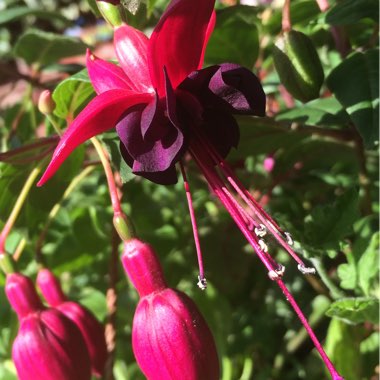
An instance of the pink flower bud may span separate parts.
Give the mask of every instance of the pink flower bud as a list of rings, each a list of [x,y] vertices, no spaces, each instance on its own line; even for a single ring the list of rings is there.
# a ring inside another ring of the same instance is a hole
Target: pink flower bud
[[[219,363],[215,343],[206,322],[192,300],[182,292],[167,288],[160,264],[152,248],[136,239],[126,242],[122,260],[125,270],[139,293],[141,297],[134,316],[132,332],[132,346],[137,361],[148,380],[219,380]]]
[[[44,308],[30,279],[20,274],[15,273],[7,276],[5,291],[12,307],[17,313],[20,323],[20,327],[12,349],[12,356],[17,372],[19,380],[68,380],[90,380],[91,374],[89,357],[84,340],[80,332],[73,322],[72,322],[58,310]]]
[[[92,372],[97,376],[101,377],[103,373],[108,355],[103,326],[87,308],[77,303],[68,300],[62,290],[58,280],[47,268],[39,271],[37,278],[37,283],[44,297],[49,305],[56,308],[72,321],[74,322],[81,332],[86,344],[90,356]]]

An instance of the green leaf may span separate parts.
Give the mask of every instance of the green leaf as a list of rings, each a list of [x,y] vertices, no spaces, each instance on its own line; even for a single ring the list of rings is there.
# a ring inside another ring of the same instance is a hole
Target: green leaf
[[[230,62],[239,64],[247,67],[252,68],[258,56],[259,48],[258,30],[256,25],[257,19],[252,7],[248,6],[238,6],[226,8],[218,14],[216,27],[209,41],[206,52],[206,62],[213,63]]]
[[[344,1],[338,2],[327,12],[325,20],[328,24],[335,25],[345,25],[354,24],[364,18],[372,18],[376,23],[379,19],[379,4],[378,0],[346,0]]]
[[[337,199],[334,203],[314,208],[310,216],[307,218],[305,228],[305,236],[308,242],[316,247],[327,248],[332,248],[336,247],[338,242],[348,233],[352,230],[352,226],[359,216],[358,203],[358,193],[355,189],[351,189]]]
[[[292,23],[293,26],[300,25],[305,25],[309,24],[311,20],[316,19],[320,13],[320,10],[315,0],[301,0],[296,2],[291,2],[290,11]],[[282,10],[278,8],[264,23],[265,28],[268,29],[268,34],[275,35],[281,32],[281,26]]]
[[[272,152],[282,147],[290,147],[299,143],[304,139],[308,137],[304,135],[293,133],[285,128],[276,124],[273,119],[267,118],[259,118],[243,116],[236,117],[240,127],[240,139],[237,151],[233,150],[229,156],[233,159],[236,157],[245,157],[248,155],[258,154]]]
[[[363,291],[366,296],[369,296],[376,283],[378,287],[379,259],[379,238],[380,234],[377,233],[373,235],[371,240],[366,250],[363,254],[358,263],[358,280],[359,284]]]
[[[54,113],[61,118],[65,119],[69,116],[74,117],[86,102],[87,103],[94,94],[94,91],[87,73],[87,69],[85,69],[68,78],[59,84],[54,91],[52,96],[56,104],[56,107]]]
[[[349,117],[335,97],[330,97],[328,98],[316,99],[305,104],[280,113],[276,117],[276,121],[281,121],[296,122],[305,125],[331,126],[344,125],[350,121]]]
[[[84,43],[77,39],[56,34],[45,32],[38,30],[29,30],[22,34],[17,41],[13,52],[16,57],[22,58],[29,64],[47,65],[55,62],[63,58],[81,54],[84,54],[86,50],[86,46]]]
[[[40,9],[31,8],[26,6],[21,6],[23,7],[18,7],[7,9],[1,10],[0,15],[0,25],[15,21],[23,18],[27,16],[34,16],[40,19],[51,21],[55,21],[56,20],[61,22],[67,25],[73,23],[65,17],[59,12],[42,10]]]
[[[354,264],[350,263],[345,263],[338,266],[337,271],[338,276],[341,280],[340,285],[343,289],[347,289],[351,290],[356,289],[357,285],[357,272],[356,267]]]
[[[362,361],[359,349],[359,345],[356,336],[354,328],[344,323],[337,319],[333,319],[330,323],[325,346],[326,352],[329,356],[338,372],[343,376],[345,380],[356,380],[362,378],[360,375],[361,373]]]
[[[345,322],[349,324],[357,324],[367,322],[378,323],[379,317],[379,300],[375,298],[346,298],[335,302],[331,304],[329,309],[327,310],[326,315],[336,318]]]
[[[345,108],[362,137],[365,144],[368,148],[372,147],[378,139],[379,111],[379,75],[378,71],[379,61],[379,53],[378,49],[369,50],[364,53],[359,52],[355,53],[347,58],[338,66],[332,71],[327,79],[328,86],[340,102]]]

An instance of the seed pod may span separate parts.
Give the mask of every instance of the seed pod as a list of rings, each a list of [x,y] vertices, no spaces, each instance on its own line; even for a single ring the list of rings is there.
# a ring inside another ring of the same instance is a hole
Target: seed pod
[[[125,270],[139,293],[141,297],[134,316],[132,332],[132,346],[137,361],[148,380],[219,380],[219,363],[215,343],[207,324],[192,300],[182,292],[168,288],[165,281],[159,261],[152,248],[136,239],[126,242],[122,260]]]
[[[285,87],[289,93],[302,102],[306,102],[319,97],[319,93],[324,79],[324,72],[317,52],[310,38],[301,32],[293,30],[291,30],[278,39],[273,49],[273,55],[275,67],[279,75],[281,82]]]
[[[44,297],[50,306],[54,307],[75,323],[81,332],[86,344],[90,356],[92,373],[96,376],[101,377],[104,371],[107,358],[107,348],[105,340],[104,327],[88,309],[78,303],[70,301],[63,292],[57,278],[47,269],[43,269],[39,271],[37,278],[37,283]]]
[[[8,299],[18,316],[20,323],[20,327],[12,349],[12,356],[17,372],[19,380],[68,380],[90,380],[91,376],[90,361],[88,352],[83,337],[75,324],[58,310],[54,309],[46,309],[42,304],[30,279],[20,274],[15,273],[7,276],[5,291]]]

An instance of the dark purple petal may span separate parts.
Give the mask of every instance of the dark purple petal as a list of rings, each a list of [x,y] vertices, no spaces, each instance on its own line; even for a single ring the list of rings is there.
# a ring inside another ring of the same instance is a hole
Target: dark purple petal
[[[125,149],[123,156],[126,162],[131,166],[134,173],[139,174],[155,182],[176,183],[175,164],[184,150],[184,137],[182,132],[172,124],[167,118],[162,115],[157,115],[157,120],[165,124],[155,124],[156,114],[156,100],[154,100],[146,107],[135,107],[126,114],[117,125],[116,129]],[[148,133],[149,127],[156,131],[153,133]],[[148,127],[143,123],[149,123]],[[144,137],[142,131],[146,131]]]
[[[239,127],[236,121],[229,111],[219,108],[210,108],[205,110],[203,116],[204,120],[204,124],[202,127],[208,139],[218,152],[223,158],[227,156],[232,147],[237,147],[240,138]]]
[[[210,90],[217,96],[229,104],[232,108],[234,113],[247,114],[261,116],[265,116],[265,107],[266,101],[265,94],[259,80],[250,70],[235,64],[222,64],[219,69],[213,76],[210,81],[209,86]]]
[[[145,172],[134,172],[134,173],[143,177],[155,183],[163,185],[171,185],[177,183],[177,173],[174,165],[163,172],[151,172],[153,173]],[[133,159],[128,152],[126,148],[122,142],[120,142],[120,150],[123,158],[127,164],[131,167],[133,167],[134,160]]]
[[[251,71],[236,64],[222,64],[212,66],[204,69],[192,72],[181,84],[178,88],[188,91],[198,98],[204,107],[208,106],[225,108],[229,109],[231,113],[247,114],[261,116],[265,116],[265,103],[266,101],[265,94],[258,79]]]

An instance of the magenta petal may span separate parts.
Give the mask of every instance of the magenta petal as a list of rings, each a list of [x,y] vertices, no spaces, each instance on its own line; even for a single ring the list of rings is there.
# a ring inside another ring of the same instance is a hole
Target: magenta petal
[[[133,89],[133,84],[121,68],[114,64],[103,60],[97,57],[90,52],[90,50],[87,50],[86,63],[87,68],[90,79],[95,90],[97,94],[100,94],[107,91],[115,89],[124,89],[129,90]]]
[[[157,90],[161,98],[165,93],[165,83],[163,69],[165,66],[172,83],[174,89],[193,71],[198,69],[204,49],[204,43],[208,36],[209,24],[212,17],[215,0],[174,0],[169,6],[157,25],[152,34],[149,44],[148,56],[149,70],[153,85]]]
[[[77,117],[63,135],[44,174],[37,185],[42,186],[58,169],[63,162],[76,147],[92,137],[114,127],[123,113],[129,108],[137,104],[148,103],[151,99],[151,94],[137,94],[130,91],[117,89],[105,92],[95,97]]]
[[[198,66],[198,69],[201,69],[203,65],[204,58],[208,42],[215,27],[216,21],[216,13],[217,12],[213,11],[207,27],[206,34],[205,38],[202,52]]]
[[[114,43],[115,51],[122,69],[129,79],[131,84],[132,89],[138,92],[152,92],[153,89],[148,67],[148,61],[147,56],[149,39],[140,31],[128,25],[123,25],[115,29],[114,36]]]

